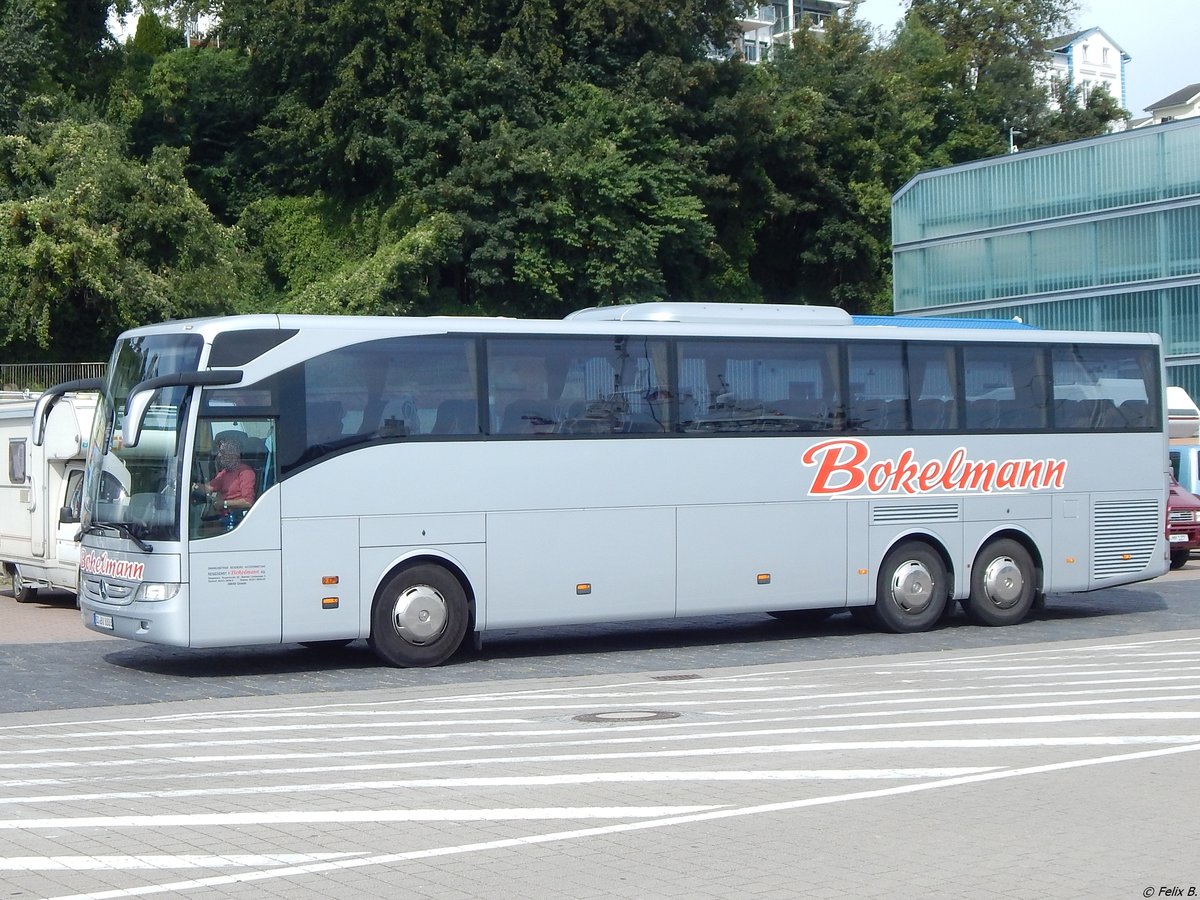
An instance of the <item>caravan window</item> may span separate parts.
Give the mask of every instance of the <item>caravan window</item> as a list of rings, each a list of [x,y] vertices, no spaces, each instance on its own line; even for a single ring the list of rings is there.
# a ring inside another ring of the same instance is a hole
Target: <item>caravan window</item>
[[[27,476],[26,453],[26,439],[10,439],[9,446],[9,481],[14,484],[24,484]]]

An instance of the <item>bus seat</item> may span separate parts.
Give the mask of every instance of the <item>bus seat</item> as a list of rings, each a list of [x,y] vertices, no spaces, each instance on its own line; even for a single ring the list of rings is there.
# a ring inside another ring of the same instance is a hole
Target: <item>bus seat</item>
[[[451,399],[439,403],[434,424],[430,433],[437,434],[452,434],[473,435],[479,433],[478,412],[475,400]]]
[[[1149,402],[1144,400],[1127,400],[1121,403],[1119,410],[1124,422],[1127,427],[1137,428],[1144,427],[1149,424]]]
[[[308,441],[310,445],[330,442],[341,437],[343,432],[344,407],[339,400],[310,403],[307,408]]]
[[[1123,426],[1125,422],[1123,415],[1119,412],[1118,408],[1112,400],[1105,399],[1096,402],[1094,413],[1093,427],[1110,428]]]
[[[1038,408],[1027,404],[1019,400],[997,401],[997,427],[1009,429],[1028,429],[1040,427],[1039,417],[1040,413]]]
[[[913,428],[919,431],[942,430],[946,428],[946,402],[938,398],[921,398],[916,401],[913,407]]]
[[[1089,428],[1096,427],[1101,416],[1100,406],[1099,402],[1093,399],[1086,399],[1077,402],[1077,408],[1076,427]]]
[[[1085,428],[1090,426],[1090,408],[1085,401],[1064,399],[1055,401],[1054,407],[1055,423],[1057,427],[1070,428]]]
[[[246,437],[242,445],[242,461],[251,467],[255,472],[256,491],[260,495],[269,487],[271,475],[268,464],[269,454],[266,444],[261,438],[253,437]]]
[[[997,400],[988,398],[969,401],[967,407],[967,429],[989,429],[998,427],[999,419],[999,405]]]

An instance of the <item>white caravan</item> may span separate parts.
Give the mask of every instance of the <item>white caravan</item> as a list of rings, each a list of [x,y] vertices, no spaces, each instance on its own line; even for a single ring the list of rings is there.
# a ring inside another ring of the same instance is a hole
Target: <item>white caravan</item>
[[[36,400],[13,394],[0,399],[0,437],[7,449],[7,477],[0,480],[0,564],[18,602],[33,602],[40,588],[77,592],[79,512],[83,489],[84,464],[97,402],[95,393],[69,393],[52,410],[46,424],[45,441],[36,447],[30,438]]]

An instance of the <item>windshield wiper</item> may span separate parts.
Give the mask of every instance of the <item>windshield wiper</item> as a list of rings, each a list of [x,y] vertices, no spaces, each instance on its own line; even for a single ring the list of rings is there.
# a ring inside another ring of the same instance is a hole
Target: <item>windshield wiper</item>
[[[144,552],[153,552],[153,547],[135,534],[131,526],[125,523],[93,522],[82,528],[80,534],[88,534],[99,533],[106,529],[112,530],[124,535],[134,542]]]

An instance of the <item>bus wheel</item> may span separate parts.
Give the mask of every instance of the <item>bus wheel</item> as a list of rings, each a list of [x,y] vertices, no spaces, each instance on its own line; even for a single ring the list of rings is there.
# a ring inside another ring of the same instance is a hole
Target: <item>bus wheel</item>
[[[1037,589],[1035,568],[1029,552],[1019,542],[1009,539],[1001,539],[986,546],[978,556],[973,567],[970,593],[966,606],[969,617],[976,623],[997,626],[1017,624],[1025,618],[1033,604]]]
[[[1170,559],[1170,569],[1175,570],[1184,567],[1190,558],[1190,550],[1177,550],[1171,552]]]
[[[936,624],[942,616],[948,599],[948,575],[942,559],[938,553],[925,543],[913,541],[899,545],[886,556],[879,571],[876,602],[872,608],[874,621],[882,629],[897,633],[923,632]]]
[[[423,564],[402,570],[385,583],[374,602],[372,612],[372,625],[369,643],[373,651],[386,663],[400,667],[426,667],[440,665],[458,649],[466,632],[469,620],[469,609],[465,591],[455,576],[443,567],[431,564]]]

